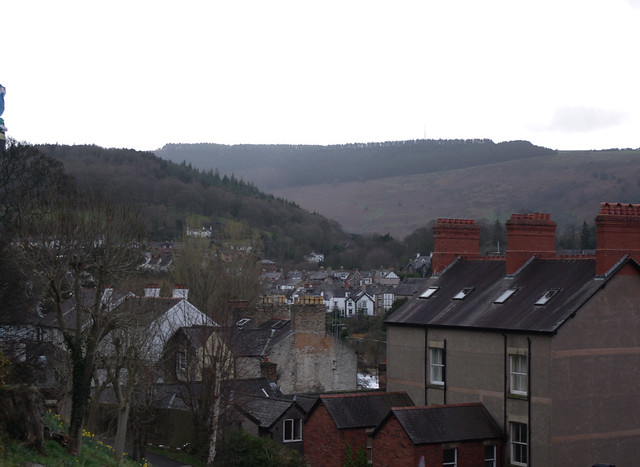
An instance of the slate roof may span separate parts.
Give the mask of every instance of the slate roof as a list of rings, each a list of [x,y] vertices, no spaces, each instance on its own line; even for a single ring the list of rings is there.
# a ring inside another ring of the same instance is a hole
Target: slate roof
[[[395,416],[402,427],[414,445],[427,444],[436,444],[454,442],[478,440],[499,439],[504,437],[498,425],[485,408],[482,403],[437,406],[393,408],[391,416]]]
[[[321,395],[319,399],[329,413],[338,429],[369,428],[376,427],[389,413],[392,407],[413,406],[413,402],[405,392],[368,392],[360,393]]]
[[[256,377],[258,378],[235,379],[223,382],[225,394],[233,391],[234,396],[254,396],[279,398],[283,398],[283,394],[277,384],[269,382],[268,378],[262,377]]]
[[[207,341],[213,332],[220,328],[217,326],[198,325],[194,326],[186,326],[180,327],[176,334],[179,333],[183,334],[188,340],[194,348],[199,348],[203,346]]]
[[[424,290],[426,288],[425,284],[429,280],[425,278],[404,278],[400,283],[394,290],[394,295],[397,296],[410,297]]]
[[[505,275],[505,262],[498,260],[458,260],[440,274],[429,278],[424,284],[422,292],[431,287],[439,287],[435,293],[428,298],[413,297],[386,320],[387,324],[508,330],[547,333],[553,333],[583,305],[611,276],[595,277],[595,259],[562,259],[544,260],[532,259],[515,274]],[[544,306],[535,304],[546,292],[552,289],[558,291]],[[517,291],[503,303],[494,303],[503,292],[513,287]],[[465,287],[473,289],[464,299],[458,300],[452,298]]]
[[[279,342],[287,336],[292,333],[290,319],[283,319],[273,318],[256,327],[251,327],[246,325],[238,329],[233,333],[232,340],[232,348],[234,355],[247,357],[256,356],[264,356],[271,346]]]
[[[262,397],[245,397],[240,404],[236,404],[236,408],[242,412],[250,415],[253,419],[257,421],[260,427],[270,428],[284,415],[287,410],[296,405],[295,401],[291,400]]]

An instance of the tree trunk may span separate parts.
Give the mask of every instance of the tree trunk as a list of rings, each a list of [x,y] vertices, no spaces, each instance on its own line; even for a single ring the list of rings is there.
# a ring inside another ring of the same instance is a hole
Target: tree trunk
[[[214,402],[212,414],[210,430],[209,449],[208,457],[207,462],[207,467],[213,467],[215,459],[216,453],[216,447],[218,431],[220,414],[221,397],[219,393]]]
[[[93,373],[93,366],[94,354],[93,349],[89,349],[84,356],[82,350],[82,345],[67,338],[67,345],[71,359],[72,369],[72,398],[71,417],[69,431],[69,435],[73,443],[71,454],[79,455],[82,444],[82,436],[84,425],[88,410],[91,393],[91,381]]]
[[[117,459],[121,460],[123,456],[126,441],[127,427],[129,415],[129,409],[130,405],[128,402],[124,402],[119,408],[118,413],[118,419],[116,435],[114,443],[114,454]]]

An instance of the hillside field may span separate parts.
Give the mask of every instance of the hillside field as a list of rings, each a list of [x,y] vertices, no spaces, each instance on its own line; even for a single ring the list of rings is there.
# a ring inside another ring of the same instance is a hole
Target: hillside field
[[[295,202],[305,209],[317,212],[340,223],[346,231],[357,233],[388,233],[397,238],[403,238],[416,229],[439,217],[449,217],[494,220],[499,219],[503,221],[516,212],[549,212],[559,225],[593,223],[601,202],[640,203],[640,150],[612,150],[608,151],[563,151],[553,156],[536,157],[443,172],[394,177],[355,182],[313,185],[268,190],[275,195]]]

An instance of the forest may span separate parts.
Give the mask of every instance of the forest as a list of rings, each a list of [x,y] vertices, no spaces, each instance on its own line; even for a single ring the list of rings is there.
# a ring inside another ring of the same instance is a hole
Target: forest
[[[496,143],[487,139],[469,140],[419,140],[322,146],[304,145],[237,145],[231,146],[216,144],[169,144],[155,152],[159,157],[179,163],[185,162],[203,170],[216,170],[249,180],[264,190],[329,183],[333,184],[423,173],[430,173],[491,164],[534,157],[554,155],[556,151],[534,145],[526,141],[515,141]]]
[[[303,257],[313,251],[325,254],[325,267],[352,269],[368,269],[386,267],[401,269],[417,254],[428,254],[433,248],[430,225],[434,220],[424,219],[422,225],[404,238],[397,238],[385,232],[364,234],[346,232],[338,223],[315,212],[309,212],[292,202],[263,192],[251,183],[219,170],[195,168],[191,163],[176,163],[165,160],[151,153],[125,149],[107,149],[92,145],[84,146],[42,145],[37,147],[42,153],[62,163],[65,170],[81,188],[113,194],[142,206],[150,241],[180,241],[186,228],[211,227],[214,231],[219,231],[230,222],[238,222],[248,227],[255,242],[257,255],[286,267],[311,268],[310,264],[304,262]],[[482,230],[481,249],[489,253],[506,244],[504,228],[497,219],[479,220]],[[579,225],[567,230],[558,229],[558,246],[577,249],[588,248],[591,242],[583,244],[580,239],[581,231]],[[489,144],[486,139],[476,143],[481,146]],[[463,162],[451,160],[448,164],[459,165]]]

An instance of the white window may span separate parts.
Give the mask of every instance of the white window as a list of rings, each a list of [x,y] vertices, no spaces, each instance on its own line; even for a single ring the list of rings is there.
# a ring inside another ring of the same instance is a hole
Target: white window
[[[514,294],[517,290],[516,288],[510,288],[501,294],[501,295],[493,302],[497,304],[501,304],[503,303]]]
[[[452,448],[448,449],[444,449],[443,452],[443,466],[456,467],[457,465],[457,449],[455,448]]]
[[[187,369],[187,363],[186,352],[182,351],[177,351],[176,358],[176,368],[177,372],[181,373],[185,373]]]
[[[556,295],[559,290],[557,289],[551,289],[546,291],[544,295],[538,299],[535,303],[535,305],[545,305],[550,299]]]
[[[494,445],[486,445],[485,448],[485,467],[496,467],[496,446]]]
[[[510,425],[510,455],[512,464],[520,466],[526,466],[528,461],[527,442],[527,425],[523,423],[511,422]]]
[[[430,347],[429,350],[430,361],[429,370],[429,380],[431,384],[440,385],[444,385],[444,370],[445,366],[444,355],[444,349],[436,347]]]
[[[527,395],[528,390],[527,355],[513,354],[509,356],[510,368],[510,393],[520,395]]]
[[[427,290],[420,295],[419,298],[423,299],[427,299],[431,297],[439,288],[438,286],[430,286]]]
[[[283,422],[283,442],[293,442],[302,440],[302,419],[284,419]]]
[[[473,292],[473,287],[465,287],[452,298],[455,300],[463,300],[472,290]]]

